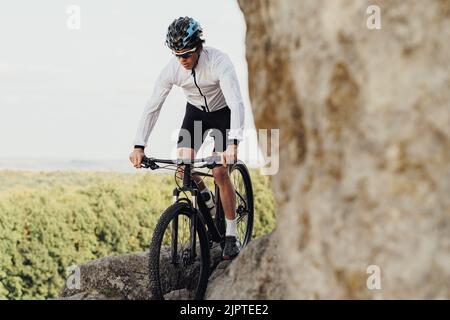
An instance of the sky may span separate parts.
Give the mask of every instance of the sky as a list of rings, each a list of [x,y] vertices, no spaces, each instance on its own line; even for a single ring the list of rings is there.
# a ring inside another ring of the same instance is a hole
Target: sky
[[[215,47],[227,53],[235,65],[246,109],[246,129],[254,128],[253,119],[248,95],[247,68],[245,57],[245,22],[236,0],[151,1],[145,0],[92,0],[48,0],[32,1],[16,0],[2,3],[0,13],[0,160],[31,159],[113,160],[124,165],[128,160],[137,127],[145,104],[150,97],[158,74],[171,58],[171,53],[164,43],[168,25],[178,16],[192,16],[202,24],[207,45]],[[150,137],[146,155],[158,157],[171,157],[176,143],[176,131],[180,126],[184,115],[186,100],[180,88],[174,87],[166,100],[155,128]],[[256,158],[257,148],[243,144],[240,148],[247,151],[239,157],[249,161]],[[75,11],[68,11],[72,4],[80,9],[80,29],[72,29]]]

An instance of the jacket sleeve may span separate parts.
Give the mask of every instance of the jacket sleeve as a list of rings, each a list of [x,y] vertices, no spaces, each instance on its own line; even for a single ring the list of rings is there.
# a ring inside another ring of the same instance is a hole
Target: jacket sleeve
[[[217,73],[219,79],[219,83],[227,104],[231,111],[230,128],[228,138],[231,139],[235,139],[239,141],[243,141],[243,135],[245,111],[238,80],[234,67],[229,57],[225,54],[221,54],[217,59],[214,65],[214,68]]]
[[[134,141],[134,145],[146,146],[150,135],[155,125],[160,113],[160,111],[167,96],[170,92],[173,85],[173,80],[172,82],[170,63],[160,74],[156,82],[152,95],[150,99],[146,104],[140,121],[138,127]]]

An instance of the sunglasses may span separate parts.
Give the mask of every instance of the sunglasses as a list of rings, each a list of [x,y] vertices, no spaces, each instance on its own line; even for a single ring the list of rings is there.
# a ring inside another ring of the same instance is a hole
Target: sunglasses
[[[197,48],[192,48],[194,49],[191,49],[187,51],[180,54],[178,54],[174,52],[172,53],[178,58],[183,58],[185,59],[191,57],[195,52]]]

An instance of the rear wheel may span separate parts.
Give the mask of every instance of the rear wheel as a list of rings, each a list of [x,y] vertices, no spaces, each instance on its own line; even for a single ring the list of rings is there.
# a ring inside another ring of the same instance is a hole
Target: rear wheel
[[[252,184],[249,172],[247,168],[243,162],[239,161],[229,167],[229,175],[236,194],[236,209],[237,227],[239,239],[242,248],[246,246],[251,239],[253,230],[254,210],[254,204]]]
[[[194,299],[199,300],[203,299],[207,284],[209,273],[210,254],[206,230],[199,217],[193,214],[192,210],[187,203],[176,203],[168,208],[162,215],[155,229],[150,246],[149,259],[149,268],[150,288],[153,299],[174,299],[178,300],[189,299]]]

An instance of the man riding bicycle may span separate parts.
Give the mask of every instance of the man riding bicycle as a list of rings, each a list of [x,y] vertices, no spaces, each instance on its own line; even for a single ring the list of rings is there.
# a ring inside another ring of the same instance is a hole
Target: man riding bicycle
[[[168,29],[166,37],[166,44],[172,51],[174,57],[161,72],[155,86],[151,99],[146,105],[134,141],[134,149],[130,156],[130,160],[136,168],[140,168],[149,136],[156,122],[163,104],[173,85],[181,87],[186,95],[187,101],[186,110],[177,145],[177,154],[180,159],[194,159],[208,132],[214,137],[214,152],[221,153],[223,166],[213,168],[213,175],[216,183],[220,189],[220,196],[226,219],[226,234],[223,259],[232,259],[239,254],[239,248],[235,208],[236,204],[236,196],[227,169],[227,165],[237,162],[237,146],[243,138],[244,116],[244,107],[234,66],[227,55],[215,48],[203,46],[204,42],[202,29],[199,23],[190,17],[180,17],[172,22]],[[209,209],[214,211],[212,195],[210,191],[200,178],[193,176]]]

